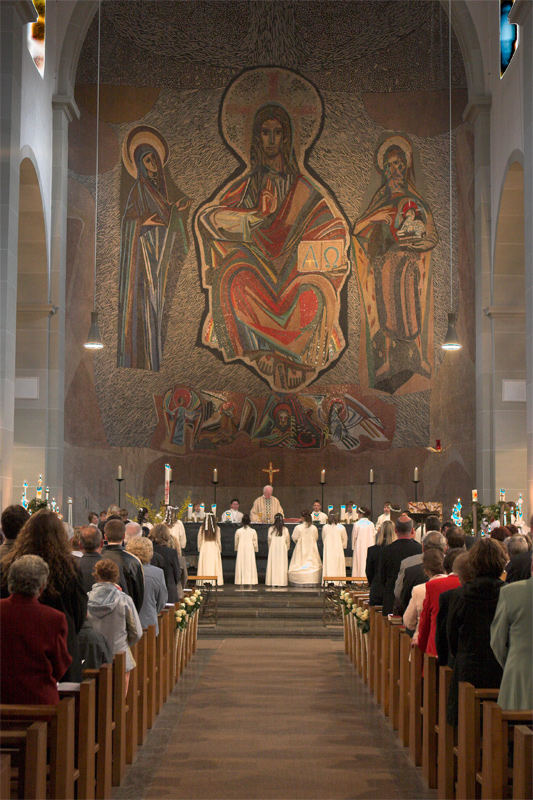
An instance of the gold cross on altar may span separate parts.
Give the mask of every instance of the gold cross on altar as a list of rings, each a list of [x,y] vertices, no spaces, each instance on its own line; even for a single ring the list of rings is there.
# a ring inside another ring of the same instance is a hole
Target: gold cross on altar
[[[269,481],[272,486],[273,483],[273,479],[274,473],[276,473],[280,471],[280,469],[277,469],[273,468],[272,462],[270,460],[268,468],[261,469],[263,470],[261,471],[268,473],[269,477]]]

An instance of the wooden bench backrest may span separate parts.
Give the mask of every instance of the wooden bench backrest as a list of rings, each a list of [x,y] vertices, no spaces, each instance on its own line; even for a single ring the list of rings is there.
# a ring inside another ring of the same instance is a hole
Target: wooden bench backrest
[[[5,730],[0,730],[0,753],[8,756],[9,770],[7,784],[7,792],[2,788],[2,799],[11,797],[11,768],[17,768],[17,789],[15,797],[32,799],[46,797],[47,753],[47,722],[34,722],[20,730],[15,729]]]

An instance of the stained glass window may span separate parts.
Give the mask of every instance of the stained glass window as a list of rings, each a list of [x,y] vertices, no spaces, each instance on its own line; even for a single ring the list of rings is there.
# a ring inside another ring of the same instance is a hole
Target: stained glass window
[[[27,42],[29,51],[38,70],[42,77],[44,75],[45,57],[45,4],[46,0],[33,0],[33,3],[39,15],[37,21],[27,24]]]
[[[508,16],[513,4],[514,0],[500,0],[500,54],[501,60],[500,73],[502,77],[507,68],[518,45],[518,26],[509,22]]]

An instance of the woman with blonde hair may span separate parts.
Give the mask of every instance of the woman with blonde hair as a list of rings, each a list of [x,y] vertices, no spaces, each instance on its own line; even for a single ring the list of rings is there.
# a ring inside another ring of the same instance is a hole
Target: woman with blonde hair
[[[220,529],[216,523],[213,513],[208,513],[205,517],[204,521],[199,530],[197,540],[199,555],[197,570],[198,576],[217,576],[217,585],[221,586],[224,584],[221,555],[221,542]],[[212,581],[206,581],[206,583],[212,583]]]
[[[139,616],[143,629],[155,624],[156,629],[156,636],[159,632],[158,623],[158,613],[166,606],[168,595],[164,573],[162,569],[150,563],[153,556],[153,545],[151,540],[146,537],[138,536],[127,543],[126,550],[140,560],[143,568],[144,584],[143,604],[139,612]]]
[[[150,530],[149,537],[153,544],[154,555],[151,562],[154,566],[158,566],[163,569],[168,593],[168,602],[173,603],[177,602],[179,598],[178,585],[180,581],[181,571],[178,559],[177,551],[171,546],[171,535],[168,527],[164,522],[156,525]]]
[[[381,605],[383,598],[383,586],[380,579],[380,573],[381,561],[384,547],[392,543],[396,538],[394,523],[389,520],[385,520],[380,526],[376,537],[376,543],[368,548],[365,572],[369,585],[370,590],[369,599],[369,605]]]

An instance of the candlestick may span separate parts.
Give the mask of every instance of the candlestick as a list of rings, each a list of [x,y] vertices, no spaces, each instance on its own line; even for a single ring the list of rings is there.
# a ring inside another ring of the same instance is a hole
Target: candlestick
[[[369,483],[372,484],[375,482],[374,472],[373,468],[370,468],[369,475]]]
[[[121,483],[123,482],[124,478],[120,477],[118,477],[114,480],[116,480],[118,488],[118,503],[119,509],[121,506]]]
[[[320,478],[320,482],[321,484],[325,484],[326,482],[326,470],[324,469],[321,470]]]
[[[218,483],[218,472],[217,468],[214,468],[213,471],[212,479],[212,483],[214,484]]]
[[[119,465],[117,471],[117,479],[121,480],[123,476],[122,471],[122,467],[123,466]]]
[[[165,464],[164,469],[164,502],[165,506],[168,506],[170,502],[170,486],[171,472],[171,468],[169,464]]]

